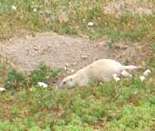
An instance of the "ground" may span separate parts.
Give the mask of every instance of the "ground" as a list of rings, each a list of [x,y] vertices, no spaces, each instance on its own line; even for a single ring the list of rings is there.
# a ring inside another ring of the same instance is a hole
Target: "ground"
[[[68,70],[71,71],[75,71],[85,66],[98,59],[107,58],[111,58],[119,61],[125,64],[139,64],[139,65],[143,64],[144,60],[151,55],[151,51],[148,47],[141,44],[136,44],[132,43],[132,45],[128,42],[122,42],[116,43],[110,47],[110,42],[106,39],[104,39],[96,41],[91,41],[91,40],[73,36],[69,36],[65,35],[66,36],[56,34],[54,33],[48,33],[50,32],[46,33],[35,34],[35,36],[29,35],[27,35],[25,39],[25,37],[12,38],[8,40],[3,41],[0,46],[1,50],[0,54],[2,59],[4,58],[11,62],[13,66],[19,68],[22,70],[27,72],[35,70],[40,64],[44,64],[51,67],[52,68],[60,68],[64,69],[67,65]],[[137,58],[136,60],[135,62],[135,58]],[[72,73],[74,72],[69,72]]]
[[[34,131],[48,131],[52,130],[57,131],[117,131],[130,130],[151,131],[155,130],[155,76],[154,72],[155,64],[155,10],[154,12],[155,2],[152,0],[123,0],[125,1],[117,0],[76,0],[72,1],[68,0],[19,0],[2,0],[0,3],[0,64],[0,86],[8,89],[4,92],[0,92],[0,130],[7,131],[27,130]],[[133,78],[127,78],[117,82],[113,81],[105,83],[95,83],[90,86],[83,88],[65,89],[61,90],[56,88],[54,83],[69,73],[71,73],[99,58],[113,58],[125,64],[133,64],[140,65],[144,67],[143,71],[136,72]],[[139,77],[147,67],[153,73],[142,82]],[[38,86],[37,82],[44,82],[49,84],[48,88],[43,88]]]

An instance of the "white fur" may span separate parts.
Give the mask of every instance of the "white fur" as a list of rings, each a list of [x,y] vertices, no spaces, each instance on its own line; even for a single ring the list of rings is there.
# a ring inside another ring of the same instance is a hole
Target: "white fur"
[[[100,59],[85,67],[76,72],[75,74],[65,77],[60,84],[60,87],[68,87],[83,86],[87,86],[89,83],[94,81],[99,82],[109,81],[113,79],[113,75],[115,74],[119,76],[119,75],[123,75],[121,73],[126,70],[133,70],[139,68],[139,67],[133,65],[125,66],[114,60],[110,59]]]

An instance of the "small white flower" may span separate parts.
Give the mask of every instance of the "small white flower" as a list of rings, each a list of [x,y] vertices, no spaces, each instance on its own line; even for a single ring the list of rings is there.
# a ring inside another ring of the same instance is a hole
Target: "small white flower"
[[[120,79],[116,73],[115,75],[114,73],[113,78],[116,82],[119,81],[120,81]]]
[[[15,5],[13,5],[11,6],[12,10],[15,10],[13,11],[17,10],[17,7]]]
[[[88,26],[93,26],[95,24],[92,22],[88,22]]]
[[[33,12],[37,12],[37,8],[33,8]]]
[[[144,71],[143,75],[146,77],[151,73],[151,70],[148,69]]]
[[[0,92],[4,92],[6,89],[2,87],[0,87]]]
[[[38,82],[38,86],[45,88],[49,87],[48,86],[46,83],[42,82]]]
[[[142,82],[146,79],[145,76],[140,76],[139,78]]]

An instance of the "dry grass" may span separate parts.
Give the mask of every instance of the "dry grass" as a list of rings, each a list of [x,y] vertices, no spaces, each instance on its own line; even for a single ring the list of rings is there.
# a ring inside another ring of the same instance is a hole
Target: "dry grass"
[[[145,16],[132,15],[131,13],[127,13],[118,18],[113,15],[108,15],[104,13],[104,7],[110,0],[95,0],[91,1],[87,0],[87,1],[83,0],[79,1],[77,0],[73,1],[65,0],[50,0],[44,1],[30,0],[25,1],[23,0],[19,1],[15,0],[13,1],[6,0],[1,1],[0,20],[0,39],[8,38],[16,33],[21,31],[21,29],[25,30],[34,31],[51,31],[57,32],[61,34],[75,34],[84,37],[88,37],[94,39],[100,38],[106,35],[111,39],[115,41],[121,39],[125,40],[138,41],[143,41],[141,40],[148,41],[154,39],[155,24],[155,20],[154,15],[143,15]],[[89,21],[94,23],[93,27],[88,26]],[[16,9],[13,8],[15,5]]]

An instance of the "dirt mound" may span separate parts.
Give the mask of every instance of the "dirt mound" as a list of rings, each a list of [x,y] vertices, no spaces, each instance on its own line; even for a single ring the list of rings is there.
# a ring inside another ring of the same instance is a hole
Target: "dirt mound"
[[[20,66],[24,71],[31,71],[35,69],[39,64],[43,63],[52,67],[63,68],[65,68],[65,66],[71,66],[75,69],[77,69],[95,60],[95,59],[107,57],[107,53],[108,54],[106,49],[100,48],[95,47],[95,44],[94,44],[88,40],[66,36],[62,36],[51,33],[44,33],[40,34],[37,34],[35,37],[31,36],[27,36],[27,38],[14,38],[8,41],[3,44],[2,45],[0,54],[4,57],[5,56],[12,62],[16,65]]]
[[[111,47],[110,48],[108,41],[104,40],[101,40],[97,42],[94,42],[89,40],[76,37],[64,36],[59,35],[52,33],[40,33],[42,34],[37,34],[34,36],[30,35],[24,38],[24,37],[13,38],[0,44],[1,49],[0,54],[3,57],[7,57],[7,59],[17,67],[18,67],[24,71],[28,72],[33,70],[37,68],[41,63],[45,64],[51,67],[64,68],[68,68],[70,73],[94,61],[95,60],[102,58],[111,58],[119,60],[123,62],[134,63],[136,58],[136,62],[141,61],[144,57],[140,53],[140,52],[136,46],[126,43],[118,43],[113,45],[115,46]]]

